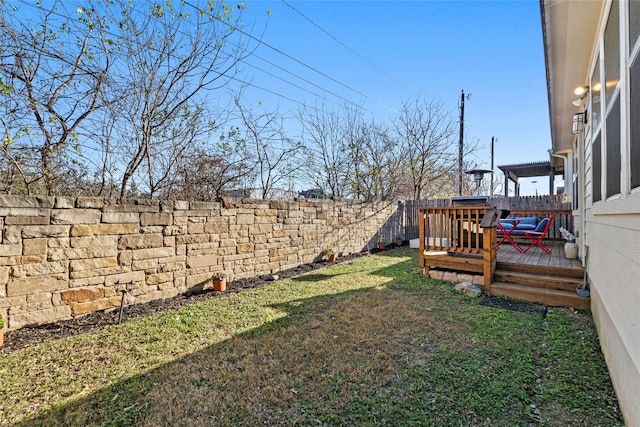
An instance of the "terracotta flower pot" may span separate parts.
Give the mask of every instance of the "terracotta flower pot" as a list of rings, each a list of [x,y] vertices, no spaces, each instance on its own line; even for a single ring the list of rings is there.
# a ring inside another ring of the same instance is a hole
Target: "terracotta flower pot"
[[[224,292],[226,289],[226,278],[218,279],[213,278],[215,279],[212,279],[212,286],[215,291],[220,292]]]
[[[335,262],[337,257],[337,254],[333,253],[328,256],[328,261],[331,262]]]
[[[396,245],[398,246],[402,246],[403,242],[403,240],[401,239],[396,239]]]
[[[384,249],[385,247],[384,243],[382,242],[378,242],[377,245],[378,249]]]

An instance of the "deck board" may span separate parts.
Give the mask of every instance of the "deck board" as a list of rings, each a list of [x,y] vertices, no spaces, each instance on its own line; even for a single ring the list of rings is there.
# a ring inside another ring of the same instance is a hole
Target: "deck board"
[[[497,250],[497,261],[505,263],[523,264],[545,266],[566,268],[575,269],[582,269],[583,267],[580,259],[567,259],[564,255],[564,241],[545,241],[544,244],[552,250],[552,254],[548,255],[538,247],[534,247],[530,249],[525,253],[520,253],[511,245],[507,243],[503,243]],[[526,243],[522,242],[520,247],[526,247]]]

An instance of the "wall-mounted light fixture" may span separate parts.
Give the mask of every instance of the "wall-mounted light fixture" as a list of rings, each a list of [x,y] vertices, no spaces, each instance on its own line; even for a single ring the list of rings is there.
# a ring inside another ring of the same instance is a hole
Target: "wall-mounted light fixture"
[[[587,122],[587,110],[584,111],[579,113],[577,113],[573,115],[572,126],[572,134],[574,134],[583,133],[584,131],[585,126]]]
[[[589,92],[589,86],[584,85],[586,86],[580,86],[574,89],[574,93],[578,98],[573,101],[572,100],[572,104],[576,106],[580,106],[584,98]]]

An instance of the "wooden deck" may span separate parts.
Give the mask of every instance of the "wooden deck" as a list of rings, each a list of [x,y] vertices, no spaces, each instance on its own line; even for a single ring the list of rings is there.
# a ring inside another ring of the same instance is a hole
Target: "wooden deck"
[[[578,259],[567,259],[564,254],[564,241],[545,241],[544,244],[553,251],[551,255],[547,254],[539,248],[535,247],[530,249],[525,253],[520,253],[510,244],[506,242],[501,245],[497,250],[497,263],[503,263],[522,264],[549,267],[555,267],[571,269],[578,269],[582,271],[582,262]],[[522,240],[517,240],[521,247],[525,247],[529,244]]]

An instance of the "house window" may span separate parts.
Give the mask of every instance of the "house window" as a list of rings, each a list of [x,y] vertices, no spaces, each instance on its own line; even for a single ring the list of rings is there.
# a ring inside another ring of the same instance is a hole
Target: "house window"
[[[630,51],[634,51],[634,47],[640,36],[640,2],[636,1],[629,1],[629,41]]]
[[[613,1],[604,35],[604,45],[605,87],[605,108],[611,105],[613,96],[620,80],[620,42],[619,33],[620,29],[619,22],[619,7],[618,2]]]
[[[592,181],[593,203],[601,200],[601,182],[602,164],[601,162],[602,158],[601,145],[601,134],[598,134],[594,140],[592,146],[592,152],[591,156],[592,160]]]
[[[621,157],[620,124],[620,96],[616,96],[614,104],[611,108],[607,117],[606,128],[606,195],[609,197],[620,193],[621,189]]]

